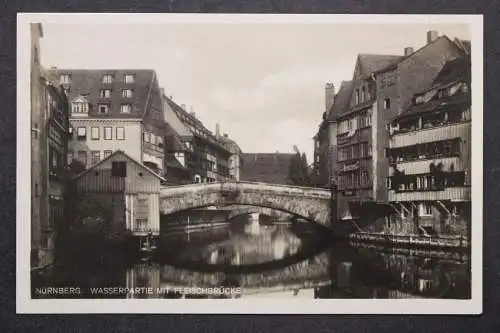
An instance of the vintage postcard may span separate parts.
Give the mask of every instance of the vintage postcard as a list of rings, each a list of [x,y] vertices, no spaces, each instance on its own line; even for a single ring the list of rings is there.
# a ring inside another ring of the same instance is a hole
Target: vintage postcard
[[[17,312],[22,313],[315,313],[478,314],[482,312],[482,211],[483,16],[451,15],[290,15],[44,14],[23,13],[18,15],[18,101]]]

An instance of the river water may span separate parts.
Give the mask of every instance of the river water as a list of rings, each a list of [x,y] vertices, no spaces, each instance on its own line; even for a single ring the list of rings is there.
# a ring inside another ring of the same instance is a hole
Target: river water
[[[248,224],[237,227],[231,224],[223,224],[216,229],[175,233],[163,232],[156,251],[124,264],[88,265],[80,263],[68,263],[51,268],[32,276],[32,298],[241,298],[258,297],[349,298],[440,298],[463,299],[470,298],[470,267],[468,257],[461,253],[432,252],[417,250],[359,247],[353,247],[343,241],[334,240],[322,229],[311,224],[284,222],[270,225]]]

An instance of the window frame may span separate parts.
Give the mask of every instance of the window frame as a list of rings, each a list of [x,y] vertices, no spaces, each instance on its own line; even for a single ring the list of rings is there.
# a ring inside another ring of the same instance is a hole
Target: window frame
[[[105,103],[99,103],[98,106],[98,114],[107,114],[109,113],[110,105]],[[105,108],[105,112],[101,112],[101,108]]]
[[[86,141],[87,139],[87,128],[84,126],[79,126],[81,127],[77,127],[76,136],[77,140],[80,141]],[[83,129],[83,133],[84,134],[80,135],[80,130]]]
[[[101,81],[102,84],[112,84],[114,79],[114,76],[111,74],[103,74]],[[110,78],[109,79],[109,80],[106,79]]]
[[[120,109],[120,113],[123,114],[130,114],[132,111],[132,105],[129,103],[123,103],[125,104],[121,104]],[[128,111],[123,111],[127,109],[128,109]]]
[[[123,82],[126,84],[131,84],[135,83],[135,74],[124,74]],[[131,78],[131,80],[128,80],[128,78]]]
[[[101,159],[101,152],[98,150],[92,150],[90,153],[91,166],[92,165],[98,164]]]
[[[100,127],[96,126],[92,126],[91,129],[91,140],[100,140]],[[95,134],[94,130],[97,130],[97,135],[93,135]]]
[[[103,130],[103,136],[104,140],[113,140],[113,127],[111,126],[105,126]],[[107,131],[109,128],[109,136],[108,138]]]
[[[99,94],[100,98],[110,98],[112,93],[112,90],[110,89],[101,89]]]
[[[121,141],[125,140],[125,127],[116,127],[116,132],[115,134],[116,140],[120,140]],[[119,132],[121,129],[122,135],[120,139]]]

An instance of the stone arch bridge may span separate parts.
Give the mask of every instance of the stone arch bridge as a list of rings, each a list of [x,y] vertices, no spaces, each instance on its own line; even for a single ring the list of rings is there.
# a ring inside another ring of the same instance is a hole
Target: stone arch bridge
[[[166,215],[185,210],[213,206],[230,206],[234,205],[253,206],[279,210],[325,226],[330,228],[331,210],[333,198],[331,192],[325,189],[249,182],[225,182],[209,184],[193,184],[160,188],[160,212]]]

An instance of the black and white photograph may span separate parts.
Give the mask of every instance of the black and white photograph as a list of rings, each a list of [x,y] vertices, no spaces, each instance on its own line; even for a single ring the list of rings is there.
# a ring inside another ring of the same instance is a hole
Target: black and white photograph
[[[469,15],[275,15],[141,14],[18,14],[17,313],[418,313],[478,314],[482,312],[483,36],[482,16]]]

